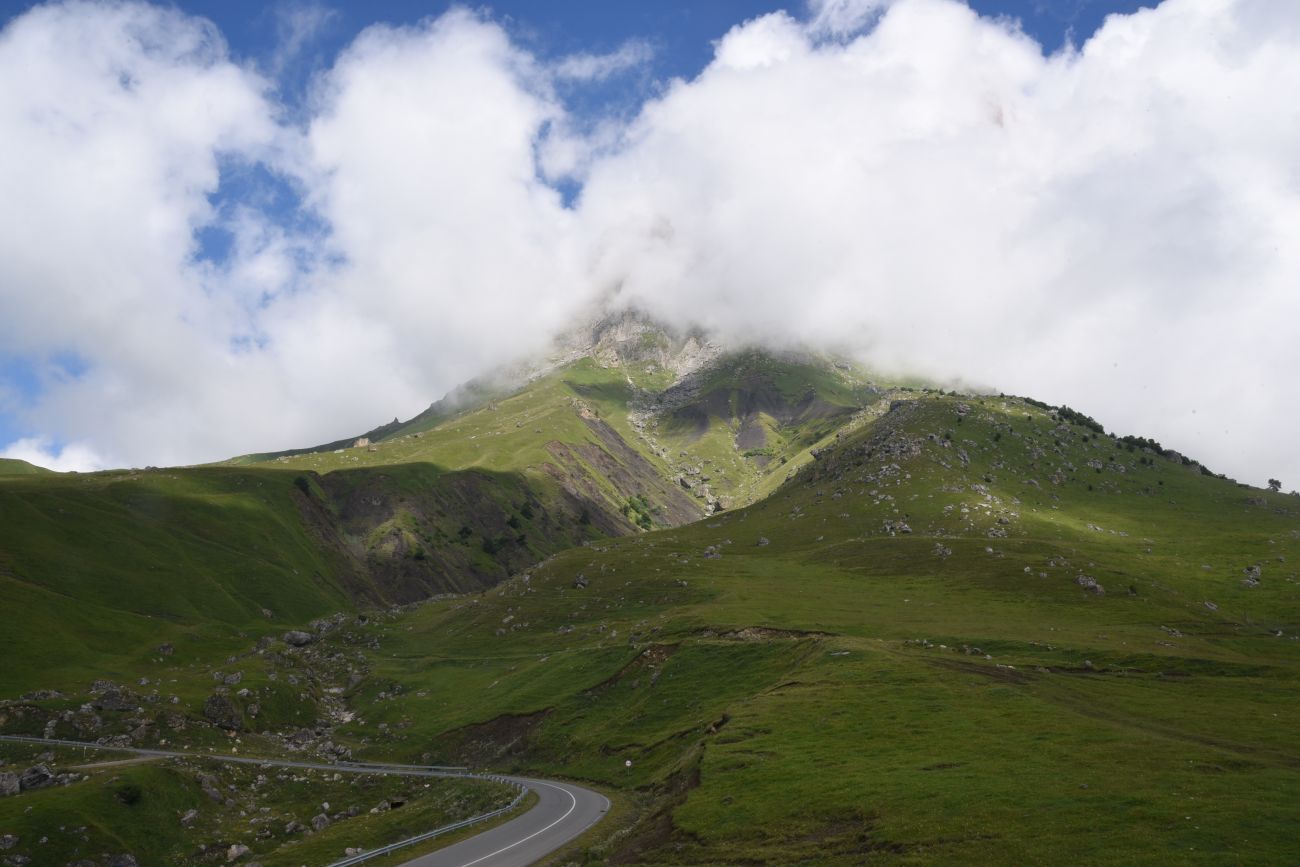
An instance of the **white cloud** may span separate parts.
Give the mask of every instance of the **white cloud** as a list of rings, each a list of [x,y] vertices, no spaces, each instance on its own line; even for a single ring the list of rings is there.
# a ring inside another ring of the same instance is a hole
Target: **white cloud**
[[[369,29],[320,77],[304,129],[287,125],[260,77],[232,63],[209,24],[151,6],[74,4],[37,8],[0,35],[0,185],[12,192],[0,204],[0,336],[6,351],[38,356],[73,350],[90,364],[85,374],[54,385],[25,418],[31,426],[121,464],[190,461],[331,439],[416,410],[462,379],[541,343],[579,306],[610,287],[678,324],[701,323],[740,340],[835,343],[887,368],[974,380],[1083,409],[1120,431],[1150,435],[1243,479],[1300,479],[1288,432],[1300,422],[1287,377],[1300,366],[1300,168],[1300,118],[1285,100],[1300,87],[1300,19],[1269,0],[1172,0],[1130,16],[1115,16],[1083,47],[1047,57],[1011,23],[984,19],[953,0],[819,0],[798,17],[780,12],[738,25],[717,44],[715,61],[694,80],[673,82],[634,119],[570,119],[557,92],[626,68],[640,49],[543,65],[490,21],[461,9],[415,27]],[[303,232],[248,203],[214,211],[207,201],[230,160],[292,175],[326,232]],[[193,262],[195,229],[216,223],[235,234],[234,256],[221,267]],[[582,180],[578,204],[568,209],[538,174]]]
[[[558,79],[584,82],[599,81],[647,64],[655,55],[652,46],[644,40],[633,39],[625,42],[615,51],[603,54],[581,53],[569,55],[559,60],[554,67],[554,74]]]
[[[85,444],[70,444],[59,447],[46,438],[24,438],[7,445],[0,452],[2,458],[23,460],[34,465],[59,472],[76,471],[91,471],[105,468],[108,466],[92,448]]]

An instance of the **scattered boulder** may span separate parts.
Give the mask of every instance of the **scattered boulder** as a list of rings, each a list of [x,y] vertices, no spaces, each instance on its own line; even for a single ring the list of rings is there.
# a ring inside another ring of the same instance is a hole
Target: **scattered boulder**
[[[323,813],[315,815],[311,820],[312,829],[317,832],[325,830],[330,824],[330,820],[328,816]]]
[[[180,819],[180,823],[182,826],[187,828],[192,826],[198,818],[199,814],[197,809],[190,809],[183,814]]]
[[[283,634],[283,639],[285,643],[295,647],[302,647],[308,645],[314,640],[314,636],[310,633],[298,630],[291,630]]]
[[[28,768],[19,775],[19,784],[22,791],[41,789],[55,784],[55,778],[47,765],[39,764]]]
[[[1076,583],[1085,590],[1099,596],[1104,596],[1105,592],[1104,587],[1097,582],[1095,578],[1081,573],[1076,579]]]
[[[766,546],[770,544],[770,540],[765,537],[760,537],[757,542],[755,546],[761,547]]]
[[[175,651],[174,645],[169,642],[165,642],[156,648],[156,652],[165,657],[169,657],[173,655]]]
[[[218,693],[214,693],[205,702],[202,715],[214,725],[220,728],[231,731],[237,731],[242,728],[243,722],[239,711],[228,696]]]
[[[0,772],[0,797],[14,795],[18,794],[21,789],[19,777],[16,773],[8,772]]]
[[[19,837],[9,834],[5,834],[0,839],[0,850],[7,850],[13,848],[19,841]]]
[[[105,863],[105,867],[138,867],[138,862],[134,855],[128,854],[120,854],[109,858]]]
[[[248,846],[240,843],[234,843],[228,849],[226,855],[226,859],[229,863],[235,861],[247,854],[251,851]]]
[[[225,800],[218,787],[216,778],[209,775],[201,775],[198,779],[201,789],[206,796],[216,803],[221,803]]]
[[[1259,586],[1262,576],[1261,567],[1257,565],[1251,565],[1242,570],[1246,577],[1241,580],[1242,585],[1248,588],[1253,588]]]
[[[126,712],[138,710],[139,704],[135,697],[126,691],[115,688],[107,689],[91,703],[94,709],[118,712]]]

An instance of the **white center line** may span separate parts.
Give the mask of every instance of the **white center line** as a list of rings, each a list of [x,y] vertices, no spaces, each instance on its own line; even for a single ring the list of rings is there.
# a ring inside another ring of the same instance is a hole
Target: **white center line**
[[[562,787],[539,781],[529,780],[529,785],[542,785],[561,790],[569,796],[572,802],[568,810],[560,817],[541,829],[507,846],[462,865],[460,867],[470,867],[515,847],[543,833],[566,819],[576,808],[577,800],[573,793]]]

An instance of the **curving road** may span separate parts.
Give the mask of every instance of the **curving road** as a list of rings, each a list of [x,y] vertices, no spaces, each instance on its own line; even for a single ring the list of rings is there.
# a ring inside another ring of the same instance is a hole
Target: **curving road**
[[[531,864],[552,853],[590,828],[606,815],[611,803],[601,794],[569,783],[521,777],[497,777],[465,772],[461,769],[355,762],[325,763],[171,750],[105,746],[97,743],[0,734],[1,741],[130,753],[141,757],[205,759],[233,763],[400,776],[481,778],[502,780],[526,787],[538,795],[539,801],[521,816],[455,844],[403,863],[400,867],[520,867]]]
[[[584,832],[607,814],[610,804],[602,794],[574,785],[555,781],[510,777],[510,781],[523,785],[538,795],[539,801],[524,814],[508,822],[455,844],[403,863],[402,867],[525,867],[552,853]]]

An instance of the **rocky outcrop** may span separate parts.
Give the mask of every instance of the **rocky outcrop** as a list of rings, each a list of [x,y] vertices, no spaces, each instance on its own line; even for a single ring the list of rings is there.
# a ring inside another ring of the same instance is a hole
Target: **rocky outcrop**
[[[243,727],[243,719],[239,710],[227,695],[220,693],[213,693],[205,702],[203,708],[203,716],[216,727],[231,731],[240,731]]]

